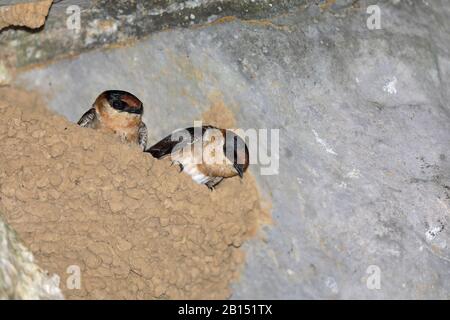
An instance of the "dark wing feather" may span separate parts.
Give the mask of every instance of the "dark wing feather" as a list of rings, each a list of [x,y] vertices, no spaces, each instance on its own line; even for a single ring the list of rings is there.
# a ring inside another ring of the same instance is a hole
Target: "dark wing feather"
[[[96,112],[94,108],[92,108],[86,112],[80,119],[78,122],[78,126],[79,125],[82,127],[87,127],[92,128],[97,120]]]
[[[195,127],[192,127],[175,131],[171,134],[160,141],[145,151],[151,153],[154,158],[160,159],[170,154],[174,151],[184,148],[184,147],[197,141],[201,138],[206,130],[213,127],[207,126],[203,126],[201,132],[197,132],[201,134],[201,136],[196,132]]]
[[[175,149],[176,148],[180,148],[180,149],[184,147],[188,144],[190,139],[184,139],[176,137],[174,134],[170,134],[170,135],[166,137],[145,151],[145,152],[149,152],[152,156],[158,159],[160,159],[172,153]]]
[[[141,122],[138,133],[139,146],[145,151],[147,143],[148,135],[147,127],[146,126],[144,122]]]

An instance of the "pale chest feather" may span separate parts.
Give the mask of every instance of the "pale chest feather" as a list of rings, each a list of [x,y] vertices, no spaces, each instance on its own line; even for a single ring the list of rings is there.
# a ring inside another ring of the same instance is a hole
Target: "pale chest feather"
[[[124,140],[130,142],[137,142],[139,138],[139,126],[141,121],[139,117],[132,115],[124,113],[119,113],[99,112],[99,120],[97,124],[97,129],[108,131],[113,133],[119,136]]]
[[[203,147],[202,162],[198,165],[198,169],[202,172],[209,176],[216,177],[222,177],[227,178],[232,177],[236,175],[236,171],[234,170],[233,165],[229,159],[225,155],[223,151],[223,141],[216,141],[215,143],[205,142]]]
[[[220,157],[217,159],[210,159],[212,158],[205,159],[206,151],[204,148],[202,158],[200,161],[194,157],[193,149],[189,147],[174,153],[171,157],[173,161],[180,163],[183,167],[183,172],[187,173],[196,182],[200,184],[205,184],[217,177],[232,177],[236,175],[236,172],[232,169],[232,165],[231,165],[225,161],[227,160]],[[219,163],[215,163],[214,161],[219,161]],[[206,159],[209,162],[205,162]]]
[[[171,155],[172,161],[179,163],[183,168],[183,172],[191,176],[194,181],[199,184],[204,184],[208,182],[211,178],[199,170],[198,165],[195,160],[193,154],[185,149],[184,152],[181,150]]]

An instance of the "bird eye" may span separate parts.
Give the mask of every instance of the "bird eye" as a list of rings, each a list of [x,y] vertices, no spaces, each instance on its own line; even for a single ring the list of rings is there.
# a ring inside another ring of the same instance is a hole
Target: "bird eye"
[[[114,101],[113,102],[113,108],[120,110],[122,109],[122,105],[121,101],[116,101],[118,100]]]

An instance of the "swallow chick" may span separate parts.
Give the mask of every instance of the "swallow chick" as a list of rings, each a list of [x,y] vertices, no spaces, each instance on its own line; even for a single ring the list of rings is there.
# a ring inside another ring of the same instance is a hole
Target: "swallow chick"
[[[155,158],[160,159],[170,155],[172,162],[180,165],[180,172],[183,171],[191,176],[194,181],[200,184],[204,184],[212,191],[223,179],[238,176],[242,178],[249,165],[249,154],[248,149],[244,141],[237,135],[230,130],[222,129],[211,126],[203,126],[201,127],[193,127],[180,130],[174,132],[146,150]]]
[[[129,92],[117,90],[108,90],[99,95],[95,101],[91,109],[86,112],[77,123],[82,127],[86,127],[101,130],[107,130],[121,137],[122,141],[138,144],[144,151],[146,149],[147,139],[147,128],[145,124],[142,120],[143,108],[142,102],[135,96]]]

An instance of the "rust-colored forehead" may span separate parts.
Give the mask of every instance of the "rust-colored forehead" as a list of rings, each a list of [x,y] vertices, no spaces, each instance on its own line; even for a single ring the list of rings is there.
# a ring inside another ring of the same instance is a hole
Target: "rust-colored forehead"
[[[130,93],[125,91],[119,90],[109,90],[102,93],[97,99],[95,103],[97,106],[101,105],[104,101],[108,103],[111,107],[121,112],[126,112],[136,114],[143,114],[143,105],[141,101],[137,97]]]
[[[140,100],[134,96],[130,94],[124,94],[121,96],[121,100],[125,102],[129,107],[134,108],[140,108],[142,104]]]

